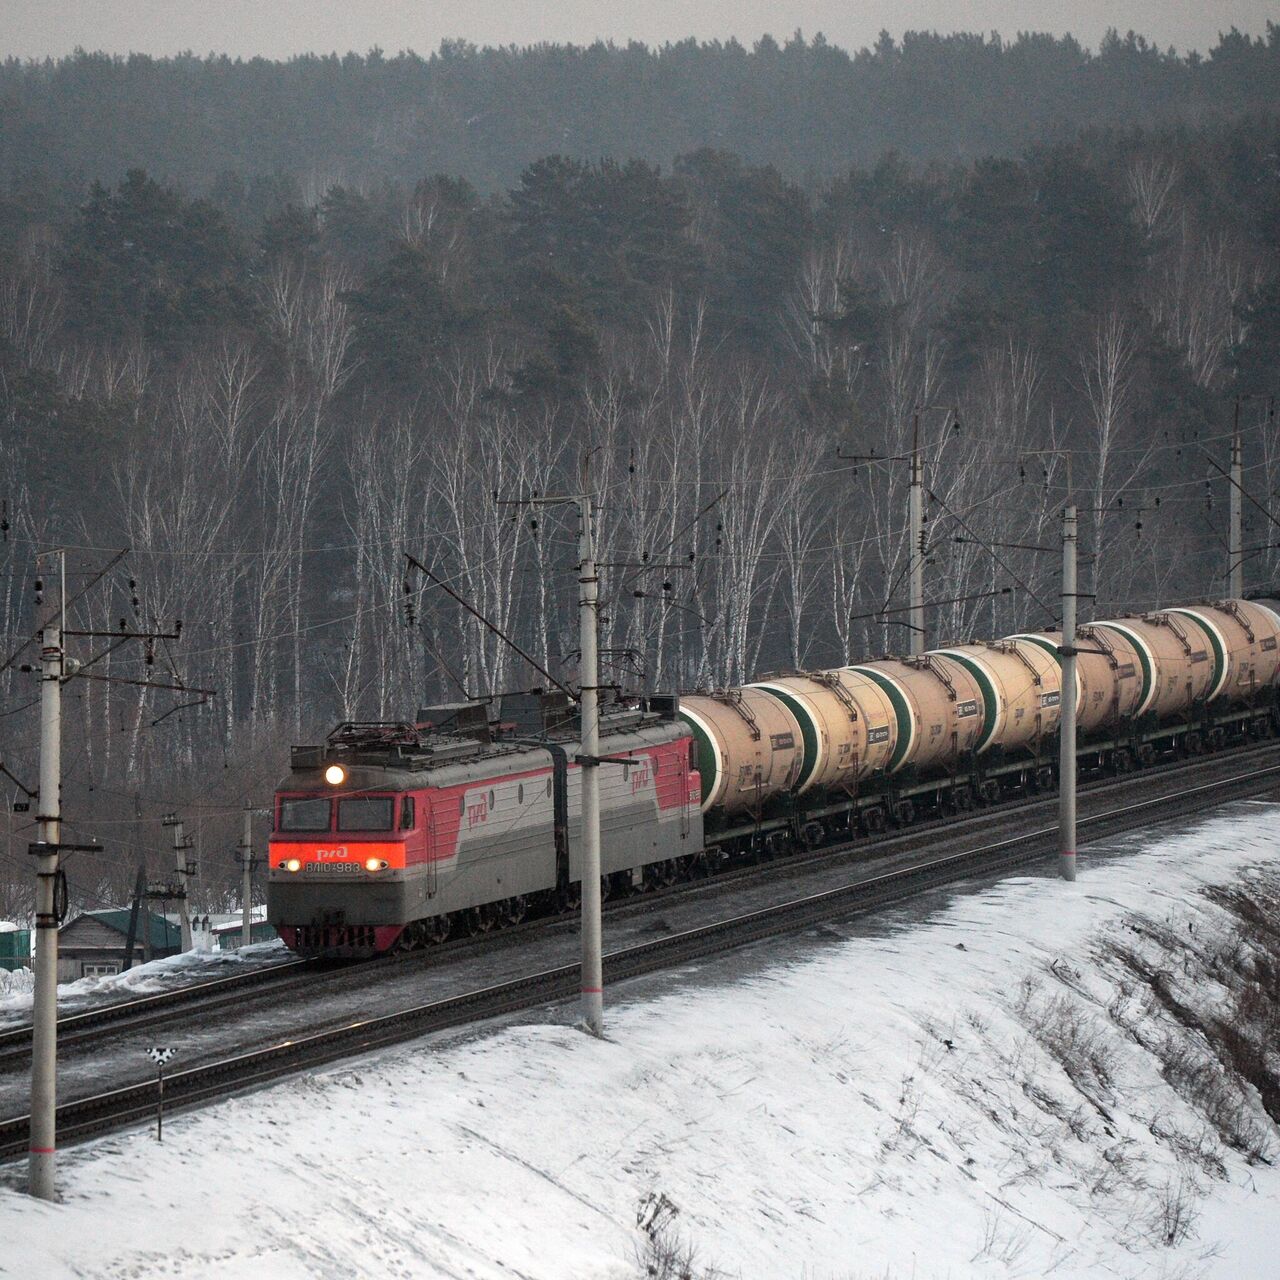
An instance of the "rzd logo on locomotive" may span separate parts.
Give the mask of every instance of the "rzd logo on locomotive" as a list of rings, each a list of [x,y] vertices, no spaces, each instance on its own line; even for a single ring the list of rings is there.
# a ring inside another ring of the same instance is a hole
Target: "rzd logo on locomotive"
[[[631,776],[631,794],[634,795],[647,789],[650,781],[650,767],[647,763],[631,767],[628,771]]]
[[[482,795],[474,802],[467,803],[467,823],[469,829],[486,822],[488,811],[487,797]]]

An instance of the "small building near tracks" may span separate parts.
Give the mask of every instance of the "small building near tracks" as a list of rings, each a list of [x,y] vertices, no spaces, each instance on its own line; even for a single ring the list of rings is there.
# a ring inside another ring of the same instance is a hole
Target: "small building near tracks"
[[[84,912],[59,929],[58,982],[71,982],[83,977],[112,975],[121,972],[125,967],[131,912],[128,908]],[[179,953],[181,949],[181,929],[177,923],[153,912],[141,912],[138,918],[132,960],[134,966],[149,958],[154,959]]]

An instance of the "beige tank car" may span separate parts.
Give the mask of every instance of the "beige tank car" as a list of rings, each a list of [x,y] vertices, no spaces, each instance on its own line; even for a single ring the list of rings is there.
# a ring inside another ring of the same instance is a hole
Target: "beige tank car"
[[[982,724],[981,705],[975,682],[967,673],[937,660],[937,654],[915,659],[887,658],[841,670],[858,675],[879,690],[893,711],[896,731],[892,753],[884,766],[889,773],[908,766],[924,769],[956,760],[976,742]]]
[[[1088,627],[1080,628],[1076,667],[1077,703],[1077,728],[1085,733],[1095,733],[1133,716],[1143,691],[1136,648],[1127,639],[1109,634],[1104,638],[1097,637]],[[1021,634],[1010,639],[1036,645],[1060,663],[1058,648],[1061,643],[1061,632]]]
[[[781,700],[760,688],[747,687],[710,695],[692,695],[681,698],[679,715],[689,726],[696,743],[702,783],[702,811],[718,806],[726,813],[757,811],[765,801],[794,787],[803,761],[802,731],[794,715]]]
[[[864,759],[865,715],[838,672],[814,672],[769,677],[746,687],[761,690],[782,702],[796,720],[801,732],[802,759],[794,788],[797,793],[818,789],[852,788],[857,779]]]
[[[979,691],[982,731],[973,749],[980,753],[998,747],[1008,750],[1027,748],[1035,749],[1043,738],[1056,731],[1060,717],[1061,691],[1061,669],[1057,658],[1030,639],[1014,638],[987,643],[975,643],[936,651],[933,656],[968,672]]]
[[[897,767],[897,752],[900,735],[900,721],[888,681],[855,667],[844,667],[821,674],[838,679],[842,688],[859,709],[862,720],[862,753],[856,775],[859,780],[877,772],[888,772]]]
[[[1135,715],[1153,714],[1161,720],[1185,715],[1194,704],[1207,696],[1214,677],[1214,665],[1205,631],[1190,619],[1169,614],[1152,614],[1097,622],[1089,629],[1092,634],[1103,637],[1123,637],[1137,658],[1143,691],[1134,711]]]
[[[1246,600],[1225,600],[1162,611],[1165,617],[1187,620],[1206,640],[1214,671],[1205,697],[1210,701],[1222,698],[1232,702],[1247,701],[1275,684],[1280,673],[1280,617],[1264,606]]]

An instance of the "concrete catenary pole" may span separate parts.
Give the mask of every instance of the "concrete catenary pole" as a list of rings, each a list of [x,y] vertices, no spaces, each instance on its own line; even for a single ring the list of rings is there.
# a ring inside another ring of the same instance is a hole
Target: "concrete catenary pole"
[[[910,544],[909,573],[909,646],[912,657],[922,655],[926,649],[926,639],[924,613],[924,574],[925,546],[923,484],[923,464],[920,447],[919,412],[914,415],[913,430],[913,443],[910,464],[909,508]]]
[[[181,948],[184,953],[191,951],[193,944],[188,883],[188,846],[185,838],[183,820],[171,815],[164,820],[164,825],[172,827],[174,831],[173,844],[177,885],[180,890],[179,903],[181,930]]]
[[[1059,750],[1059,806],[1060,869],[1063,880],[1076,880],[1076,825],[1077,623],[1077,508],[1071,504],[1064,509],[1062,532],[1063,553],[1061,671],[1062,687]]]
[[[593,527],[593,497],[590,486],[589,454],[582,462],[582,493],[580,497],[580,682],[582,831],[581,904],[582,955],[581,968],[581,988],[583,1019],[586,1030],[596,1036],[603,1036],[602,912],[600,830],[599,771],[598,579],[595,562]]]
[[[254,865],[252,842],[252,810],[246,806],[242,820],[242,837],[240,847],[242,874],[242,946],[250,946],[252,939],[252,876]]]
[[[56,1065],[58,926],[56,898],[59,869],[61,750],[61,684],[63,676],[62,613],[65,596],[65,553],[60,550],[37,558],[37,574],[45,589],[40,605],[41,649],[40,748],[38,839],[49,851],[39,850],[36,907],[35,991],[33,1009],[32,1065],[28,1184],[31,1195],[48,1200],[56,1199]]]
[[[1230,458],[1229,553],[1229,594],[1232,599],[1243,598],[1244,559],[1242,521],[1243,475],[1242,441],[1239,424],[1240,401],[1237,397],[1235,404],[1235,416]]]

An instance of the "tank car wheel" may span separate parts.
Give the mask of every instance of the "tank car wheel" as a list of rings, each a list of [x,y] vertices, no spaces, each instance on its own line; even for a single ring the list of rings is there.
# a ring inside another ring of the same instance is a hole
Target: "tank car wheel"
[[[989,779],[982,784],[982,798],[983,802],[989,805],[999,803],[1001,796],[1001,787],[999,781],[994,779]]]
[[[1184,744],[1185,751],[1189,755],[1199,755],[1203,753],[1204,749],[1204,743],[1202,735],[1197,730],[1191,730],[1185,735]]]
[[[580,882],[574,882],[569,885],[564,898],[564,907],[566,911],[575,912],[581,909],[581,887]]]
[[[904,799],[896,806],[894,816],[897,825],[905,827],[913,824],[916,817],[915,803],[910,799]]]
[[[955,788],[952,793],[953,802],[958,813],[972,811],[974,798],[972,791],[968,785]]]
[[[600,877],[600,897],[602,903],[609,900],[612,895],[613,889],[613,881],[612,876],[605,874]]]
[[[1053,769],[1048,766],[1041,766],[1035,772],[1034,778],[1036,790],[1045,793],[1051,793],[1055,786],[1055,779]]]
[[[1213,728],[1209,736],[1209,741],[1210,749],[1215,751],[1220,750],[1225,746],[1226,738],[1225,730],[1220,726]]]
[[[1155,745],[1150,743],[1144,743],[1138,748],[1137,755],[1137,760],[1139,765],[1144,768],[1149,767],[1154,764],[1156,756]]]
[[[816,821],[809,821],[802,825],[800,831],[800,841],[806,849],[816,849],[824,843],[826,838],[826,833],[821,823]]]
[[[1112,772],[1118,775],[1126,774],[1133,769],[1133,758],[1128,748],[1117,748],[1112,754]]]
[[[887,826],[885,811],[880,805],[866,809],[862,816],[863,825],[869,834],[875,834],[883,832]]]

